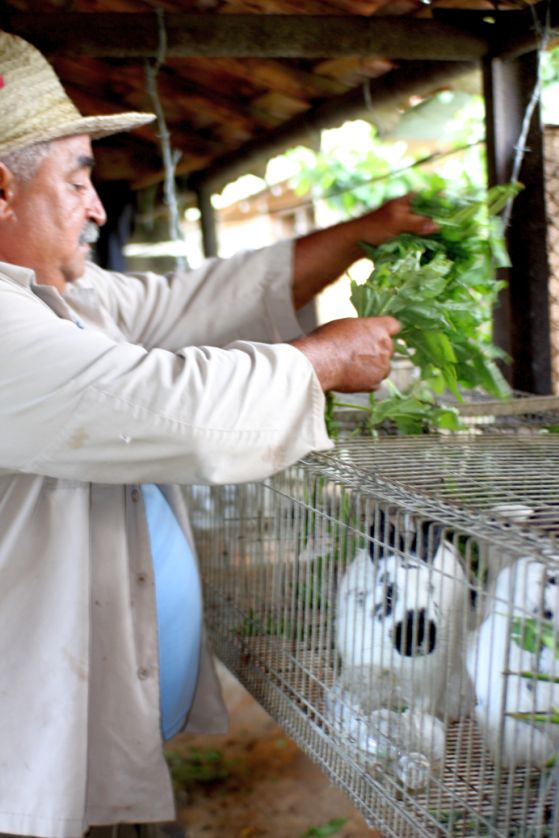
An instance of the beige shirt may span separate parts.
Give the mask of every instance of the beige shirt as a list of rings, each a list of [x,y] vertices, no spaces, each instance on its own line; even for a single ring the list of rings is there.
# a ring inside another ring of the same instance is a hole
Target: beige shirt
[[[59,838],[79,836],[92,824],[169,820],[175,816],[172,791],[162,751],[159,721],[159,687],[154,586],[148,537],[139,486],[143,481],[170,484],[238,482],[261,479],[313,450],[331,447],[323,423],[323,395],[311,365],[293,346],[251,342],[288,340],[301,333],[290,302],[291,244],[284,243],[225,261],[212,260],[199,269],[171,280],[151,274],[128,277],[89,267],[84,278],[69,287],[63,298],[53,287],[35,285],[30,271],[0,262],[0,657],[0,832]],[[188,727],[193,730],[223,730],[226,719],[210,657],[206,652]],[[168,485],[164,491],[188,536],[189,530],[180,489]]]

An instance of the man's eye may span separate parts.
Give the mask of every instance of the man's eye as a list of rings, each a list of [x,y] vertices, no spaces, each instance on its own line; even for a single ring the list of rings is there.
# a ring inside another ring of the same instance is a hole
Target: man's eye
[[[72,187],[77,191],[85,191],[87,187],[85,184],[79,183],[71,183]]]

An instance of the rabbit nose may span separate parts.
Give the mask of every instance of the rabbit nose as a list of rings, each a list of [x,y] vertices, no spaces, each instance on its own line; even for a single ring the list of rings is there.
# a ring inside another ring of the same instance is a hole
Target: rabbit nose
[[[394,633],[394,645],[400,654],[407,657],[431,654],[435,650],[437,628],[435,623],[427,618],[425,609],[407,611],[402,621],[395,626]]]

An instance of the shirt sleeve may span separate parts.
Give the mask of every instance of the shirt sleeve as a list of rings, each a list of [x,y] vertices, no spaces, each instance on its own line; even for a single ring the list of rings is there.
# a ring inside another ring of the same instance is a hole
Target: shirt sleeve
[[[293,241],[284,241],[266,248],[238,253],[226,260],[217,258],[208,259],[196,270],[163,276],[152,273],[127,274],[109,273],[92,266],[88,270],[88,280],[92,282],[103,305],[129,340],[147,347],[157,347],[175,351],[188,344],[224,346],[236,339],[272,342],[288,341],[301,335],[303,331],[293,308],[291,292]]]
[[[131,482],[218,483],[258,480],[288,466],[312,450],[332,447],[323,425],[324,397],[313,369],[303,354],[288,344],[275,345],[239,340],[224,346],[189,345],[174,352],[159,348],[150,350],[134,343],[119,343],[95,329],[79,329],[73,322],[59,318],[28,289],[4,284],[0,309],[0,392],[0,466],[5,470],[79,480],[113,483]]]

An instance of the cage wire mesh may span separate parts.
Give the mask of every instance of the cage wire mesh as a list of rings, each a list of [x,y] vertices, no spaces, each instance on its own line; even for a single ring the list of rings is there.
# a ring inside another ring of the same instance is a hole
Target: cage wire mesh
[[[535,836],[546,838],[559,835],[559,495],[559,454],[558,415],[539,412],[510,421],[497,418],[464,434],[341,439],[332,450],[311,456],[261,484],[186,488],[202,570],[207,621],[216,653],[270,714],[350,797],[370,824],[389,836]]]

